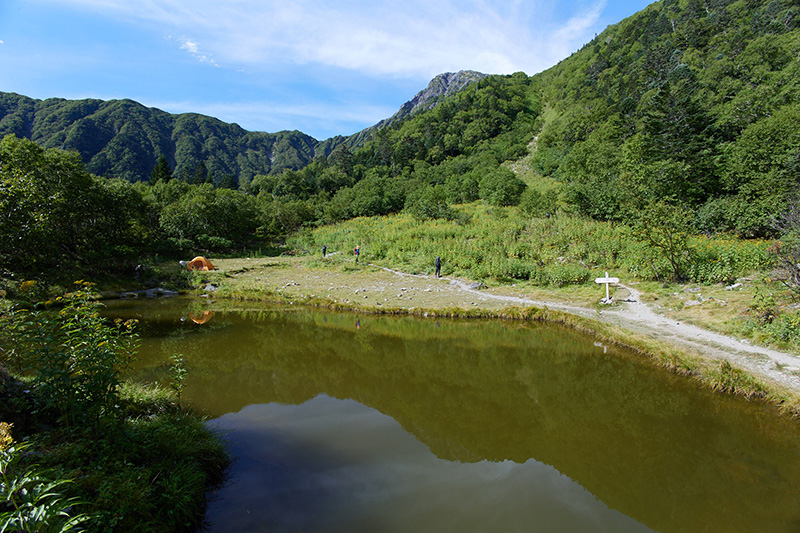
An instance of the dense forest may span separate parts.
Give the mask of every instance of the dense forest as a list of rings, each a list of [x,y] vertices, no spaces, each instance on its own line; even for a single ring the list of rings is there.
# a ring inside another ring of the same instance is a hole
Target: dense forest
[[[540,75],[486,76],[436,101],[437,105],[390,122],[353,142],[343,137],[318,142],[298,132],[251,133],[208,117],[155,113],[131,101],[35,101],[4,92],[0,101],[0,129],[11,134],[0,143],[1,212],[0,267],[5,273],[40,274],[57,265],[134,261],[143,254],[177,255],[203,251],[234,252],[279,241],[300,227],[405,211],[421,220],[464,216],[454,205],[480,201],[493,206],[518,206],[522,217],[564,213],[632,225],[679,225],[697,234],[729,233],[745,238],[778,236],[781,228],[774,218],[794,205],[800,164],[800,2],[789,0],[662,0],[606,30],[573,55]],[[140,145],[148,145],[159,160],[137,158]],[[130,155],[110,166],[108,150]],[[234,147],[238,156],[227,159],[220,147]],[[92,143],[104,147],[87,159]]]
[[[170,166],[174,175],[185,181],[207,181],[216,185],[233,181],[245,190],[255,174],[279,174],[286,170],[297,170],[309,164],[315,157],[326,157],[338,145],[359,146],[371,138],[376,130],[434,106],[441,100],[486,76],[472,71],[437,75],[425,89],[403,105],[395,115],[348,137],[338,135],[322,142],[295,130],[275,133],[247,132],[235,124],[227,124],[214,118],[192,113],[175,115],[128,100],[68,100],[56,98],[36,100],[13,93],[0,92],[0,138],[9,134],[33,140],[44,147],[78,152],[90,173],[110,178],[121,178],[132,182],[146,181],[159,158],[163,157]]]
[[[228,124],[213,118],[196,114],[173,115],[129,100],[108,101],[94,100],[67,100],[55,98],[39,101],[12,93],[0,93],[0,137],[9,134],[34,140],[46,148],[56,148],[78,152],[89,171],[97,175],[134,181],[146,180],[157,158],[164,155],[178,176],[188,180],[203,169],[219,182],[228,175],[244,182],[257,173],[278,173],[284,170],[301,168],[313,160],[318,142],[309,136],[297,131],[272,134],[246,131],[235,124]]]

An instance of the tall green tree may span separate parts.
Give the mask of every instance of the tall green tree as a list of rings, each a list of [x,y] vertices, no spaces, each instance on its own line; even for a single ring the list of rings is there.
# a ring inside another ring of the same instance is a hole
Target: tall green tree
[[[660,260],[666,262],[670,271],[669,276],[672,281],[682,281],[685,277],[687,268],[691,260],[692,249],[689,243],[690,231],[690,225],[686,222],[691,220],[691,214],[687,209],[660,201],[651,203],[641,211],[638,217],[633,223],[633,232],[635,237],[650,246],[654,253],[654,261],[651,265],[659,278],[665,275],[657,269],[656,263]]]
[[[150,185],[154,184],[160,181],[169,181],[172,177],[172,171],[165,155],[161,154],[158,158],[155,166],[150,175]]]
[[[37,275],[53,268],[84,266],[88,259],[102,257],[103,252],[129,225],[127,220],[120,220],[117,215],[128,210],[116,210],[112,200],[113,190],[101,186],[99,181],[86,171],[79,154],[55,149],[46,150],[30,140],[19,139],[12,135],[0,140],[0,259],[0,270]],[[135,194],[128,184],[132,205]]]
[[[196,185],[200,185],[208,182],[209,178],[209,173],[207,167],[205,163],[201,161],[195,168],[194,172],[193,172],[189,181],[192,184]]]

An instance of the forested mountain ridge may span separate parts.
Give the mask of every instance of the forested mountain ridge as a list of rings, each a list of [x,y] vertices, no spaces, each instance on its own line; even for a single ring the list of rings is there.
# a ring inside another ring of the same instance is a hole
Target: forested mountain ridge
[[[218,184],[227,176],[233,176],[237,181],[247,183],[257,174],[268,175],[303,168],[316,157],[327,157],[336,146],[345,142],[350,147],[357,147],[371,138],[377,129],[408,116],[421,108],[430,109],[443,97],[453,94],[485,76],[475,71],[439,74],[419,93],[390,118],[351,136],[337,136],[321,142],[299,131],[284,131],[275,133],[251,132],[211,117],[192,113],[172,114],[153,108],[148,108],[132,100],[68,100],[57,98],[36,100],[13,93],[0,93],[0,138],[8,134],[33,140],[45,148],[59,148],[79,152],[89,171],[97,175],[134,181],[147,180],[159,156],[163,155],[175,175],[189,179],[198,170],[207,174]]]
[[[372,137],[376,131],[384,127],[397,123],[414,114],[432,109],[444,98],[451,96],[461,91],[468,86],[488,76],[479,72],[468,70],[464,70],[455,73],[451,72],[440,74],[433,78],[425,89],[419,92],[410,100],[403,104],[399,110],[391,117],[380,121],[376,124],[347,138],[345,142],[351,148],[359,146]]]
[[[134,181],[147,180],[159,155],[164,155],[177,176],[193,174],[202,162],[209,174],[220,179],[227,174],[249,179],[256,174],[278,173],[284,170],[301,168],[313,160],[318,141],[298,131],[273,133],[249,132],[234,124],[228,124],[211,117],[191,113],[175,115],[128,100],[67,100],[54,98],[37,100],[11,93],[0,93],[0,137],[9,134],[32,139],[45,148],[60,148],[79,152],[89,171],[97,175]]]

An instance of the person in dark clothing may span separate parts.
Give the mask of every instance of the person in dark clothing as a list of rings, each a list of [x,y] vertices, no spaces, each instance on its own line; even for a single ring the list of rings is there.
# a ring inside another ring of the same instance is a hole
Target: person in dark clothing
[[[440,273],[441,269],[441,261],[439,256],[437,256],[435,262],[435,277],[439,278],[440,277],[441,277]]]
[[[323,245],[322,248],[322,254],[324,258],[326,256],[326,252],[327,248],[326,245]]]

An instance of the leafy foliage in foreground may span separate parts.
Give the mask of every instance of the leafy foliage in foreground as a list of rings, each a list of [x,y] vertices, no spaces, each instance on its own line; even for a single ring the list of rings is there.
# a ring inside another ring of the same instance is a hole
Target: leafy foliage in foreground
[[[87,515],[75,514],[74,508],[82,504],[75,498],[65,498],[62,494],[63,488],[68,482],[64,480],[50,480],[36,467],[21,468],[19,464],[25,451],[29,447],[24,444],[15,444],[10,434],[12,425],[0,422],[0,531],[51,532],[63,532],[80,530],[80,525],[90,519]]]
[[[1,466],[7,499],[0,507],[0,515],[15,530],[39,530],[36,524],[45,521],[51,529],[85,523],[90,530],[117,531],[186,531],[197,527],[204,511],[206,488],[220,482],[228,461],[219,437],[207,429],[197,415],[182,410],[170,395],[156,389],[122,386],[119,377],[133,340],[130,331],[107,324],[97,315],[97,305],[80,294],[59,313],[43,314],[14,309],[0,317],[0,368],[22,369],[28,383],[5,378],[0,384],[0,421],[11,421],[33,452],[20,457],[18,447],[5,438]],[[77,511],[71,508],[76,501],[84,502]]]

